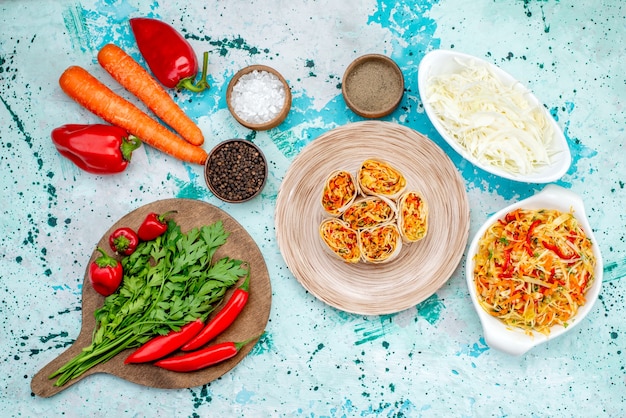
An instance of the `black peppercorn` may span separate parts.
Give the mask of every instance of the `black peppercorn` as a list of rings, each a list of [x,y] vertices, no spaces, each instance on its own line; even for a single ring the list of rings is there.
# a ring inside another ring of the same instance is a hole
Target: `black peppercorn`
[[[210,154],[206,164],[205,171],[206,182],[213,193],[222,200],[229,202],[242,202],[250,199],[260,192],[265,183],[267,170],[265,159],[261,151],[251,142],[244,140],[230,140],[219,144]]]

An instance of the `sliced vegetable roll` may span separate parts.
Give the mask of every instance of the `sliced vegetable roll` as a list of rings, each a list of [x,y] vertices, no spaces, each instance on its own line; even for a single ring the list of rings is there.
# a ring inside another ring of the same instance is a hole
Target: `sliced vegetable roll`
[[[402,240],[398,229],[395,223],[389,223],[360,231],[361,255],[363,261],[370,263],[383,263],[391,261],[399,255],[402,247]]]
[[[364,194],[384,196],[390,198],[396,198],[406,189],[406,180],[403,174],[398,170],[386,162],[370,159],[363,161],[358,172],[357,178],[360,189]]]
[[[394,220],[397,212],[395,204],[389,199],[377,196],[369,196],[356,199],[354,203],[348,207],[342,215],[342,219],[348,223],[351,228],[358,229],[370,228],[379,225],[390,222]]]
[[[405,242],[415,242],[421,240],[426,236],[428,229],[428,204],[423,198],[421,194],[415,191],[409,191],[402,194],[398,201],[398,226],[402,237]]]
[[[327,218],[320,225],[319,231],[322,239],[326,245],[336,256],[349,263],[358,263],[361,257],[359,241],[359,237],[357,231],[349,227],[347,223],[337,218]]]
[[[328,213],[334,216],[338,216],[354,202],[358,194],[357,184],[353,176],[350,172],[343,170],[336,170],[329,175],[324,185],[321,202],[323,209]]]

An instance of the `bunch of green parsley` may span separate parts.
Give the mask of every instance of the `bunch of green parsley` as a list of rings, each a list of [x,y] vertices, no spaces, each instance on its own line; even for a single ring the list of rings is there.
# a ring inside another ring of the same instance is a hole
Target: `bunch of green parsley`
[[[95,311],[96,325],[92,339],[92,344],[51,375],[48,378],[59,376],[54,385],[61,386],[99,364],[106,362],[125,349],[138,347],[158,335],[164,335],[173,330],[179,330],[182,326],[199,318],[205,320],[222,300],[227,290],[250,271],[247,262],[226,257],[213,262],[214,253],[225,243],[230,233],[226,232],[221,221],[182,233],[179,225],[170,219],[167,232],[154,240],[141,243],[133,254],[122,259],[124,274],[123,283],[117,292],[107,297],[102,307]]]

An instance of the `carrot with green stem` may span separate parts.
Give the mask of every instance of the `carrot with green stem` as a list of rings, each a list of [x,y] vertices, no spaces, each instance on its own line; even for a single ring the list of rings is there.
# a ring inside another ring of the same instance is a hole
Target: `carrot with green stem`
[[[203,134],[199,128],[173,100],[166,90],[136,61],[122,49],[113,44],[108,44],[101,48],[98,54],[98,61],[103,68],[126,89],[142,101],[152,112],[173,129],[184,139],[194,145],[202,145],[204,141]]]
[[[203,148],[191,144],[185,141],[130,102],[115,93],[80,66],[71,66],[64,71],[60,78],[59,83],[63,91],[79,104],[107,122],[125,129],[130,133],[142,139],[144,143],[183,161],[199,164],[204,164],[207,158],[207,153]]]

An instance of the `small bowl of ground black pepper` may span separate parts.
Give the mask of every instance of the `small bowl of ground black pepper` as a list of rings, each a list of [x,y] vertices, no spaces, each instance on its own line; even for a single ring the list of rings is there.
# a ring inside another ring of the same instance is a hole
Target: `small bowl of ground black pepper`
[[[404,95],[404,78],[401,70],[393,60],[381,54],[369,54],[357,58],[347,67],[342,80],[342,93],[347,106],[358,115],[368,118],[380,118],[388,115],[396,109]]]
[[[251,65],[240,70],[233,76],[227,88],[226,99],[228,107],[232,115],[240,124],[250,129],[260,131],[271,129],[282,123],[290,111],[292,98],[290,88],[283,76],[273,68],[262,65]]]
[[[266,181],[268,170],[266,160],[260,148],[250,141],[242,139],[232,139],[220,143],[212,149],[208,156],[205,166],[205,181],[212,193],[221,200],[230,203],[239,203],[248,201],[257,196],[262,190]]]

